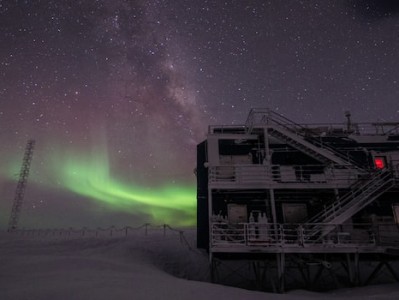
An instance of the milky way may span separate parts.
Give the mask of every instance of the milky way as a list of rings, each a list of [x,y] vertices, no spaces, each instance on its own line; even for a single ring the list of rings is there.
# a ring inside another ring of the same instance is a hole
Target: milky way
[[[0,227],[7,224],[25,144],[30,137],[37,141],[20,226],[35,227],[118,225],[165,222],[176,225],[195,225],[195,145],[204,139],[209,124],[243,124],[250,107],[268,107],[300,122],[338,122],[344,120],[344,111],[350,110],[357,121],[397,120],[399,113],[399,92],[398,85],[399,55],[398,46],[399,8],[395,1],[276,1],[88,1],[0,1],[0,210]]]

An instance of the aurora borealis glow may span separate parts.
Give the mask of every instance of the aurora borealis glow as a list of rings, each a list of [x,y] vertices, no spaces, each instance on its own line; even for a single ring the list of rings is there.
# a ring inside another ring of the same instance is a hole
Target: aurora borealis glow
[[[148,215],[151,222],[156,222],[160,220],[169,224],[187,225],[195,225],[195,187],[180,187],[172,184],[154,188],[136,186],[131,183],[123,183],[110,177],[109,170],[104,157],[97,158],[93,158],[81,162],[73,161],[67,163],[62,169],[62,181],[67,189],[76,193],[107,204],[112,208],[127,211]]]
[[[184,226],[195,225],[195,183],[196,145],[204,139],[209,124],[243,124],[251,107],[268,107],[300,123],[344,121],[344,111],[351,110],[354,121],[397,121],[399,114],[398,97],[399,41],[396,37],[399,7],[396,1],[387,0],[287,1],[273,0],[237,1],[145,0],[23,1],[0,1],[0,227],[5,227],[8,219],[24,148],[28,139],[36,139],[36,145],[20,225],[30,227],[140,225],[146,222]]]
[[[189,180],[183,185],[172,180],[164,179],[163,183],[144,185],[138,185],[133,182],[125,182],[111,174],[109,159],[106,146],[100,140],[94,144],[100,148],[88,155],[83,153],[76,153],[68,150],[63,158],[58,155],[47,159],[47,165],[41,168],[42,175],[47,173],[47,176],[31,176],[32,184],[49,188],[56,187],[61,191],[74,193],[85,199],[101,203],[109,210],[141,215],[145,221],[154,224],[164,223],[179,226],[195,226],[196,192],[195,186]],[[12,180],[19,171],[20,159],[10,162],[7,174],[2,175]]]

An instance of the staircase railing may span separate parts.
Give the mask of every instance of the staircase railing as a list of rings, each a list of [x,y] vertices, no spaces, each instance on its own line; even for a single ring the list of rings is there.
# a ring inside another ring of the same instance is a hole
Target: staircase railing
[[[349,191],[343,196],[339,198],[318,214],[313,217],[306,222],[309,223],[315,223],[328,222],[333,217],[338,215],[338,213],[346,208],[351,207],[355,204],[354,202],[363,200],[369,196],[374,192],[376,192],[383,188],[387,185],[386,189],[390,189],[393,184],[394,180],[391,172],[387,171],[378,171],[373,174],[367,180],[361,179],[352,185],[350,187]]]
[[[306,222],[309,224],[315,224],[311,232],[310,230],[307,236],[316,236],[320,238],[329,233],[334,227],[328,227],[329,224],[341,224],[365,207],[391,188],[395,185],[395,180],[391,172],[387,171],[375,173],[371,178],[371,179],[358,185],[356,185],[351,189],[341,198],[331,204],[324,210]],[[318,224],[323,224],[323,226],[317,225]]]
[[[325,163],[326,162],[331,162],[345,167],[359,170],[359,169],[363,170],[356,162],[349,157],[342,154],[329,148],[324,147],[320,144],[321,145],[316,145],[303,138],[301,135],[293,135],[294,133],[285,129],[274,126],[269,128],[269,133],[273,136],[282,138],[286,143],[302,151],[310,153],[310,155]]]
[[[335,147],[325,143],[318,139],[319,135],[314,134],[310,128],[301,125],[277,113],[270,110],[266,110],[252,109],[247,119],[246,124],[247,132],[249,135],[252,131],[255,124],[273,125],[277,125],[278,127],[286,129],[290,133],[300,137],[304,146],[307,147],[306,142],[307,142],[319,148],[321,148],[329,152],[333,155],[339,158],[355,168],[363,170],[364,167],[359,164],[359,163],[335,148]],[[285,132],[278,131],[282,134]],[[258,117],[258,120],[255,119]]]

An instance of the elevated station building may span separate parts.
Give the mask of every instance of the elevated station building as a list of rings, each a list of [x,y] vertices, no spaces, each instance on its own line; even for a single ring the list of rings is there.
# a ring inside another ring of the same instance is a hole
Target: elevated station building
[[[301,273],[314,262],[319,262],[322,269],[335,261],[340,263],[347,274],[349,283],[358,284],[371,282],[379,270],[386,268],[396,280],[397,275],[389,263],[399,255],[399,123],[386,122],[366,123],[353,123],[348,112],[346,122],[339,124],[298,124],[282,115],[267,109],[252,109],[245,123],[240,126],[210,126],[206,140],[197,146],[197,202],[198,206],[197,223],[197,246],[208,250],[213,273],[217,274],[217,266],[219,261],[248,259],[254,263],[254,270],[258,281],[262,281],[259,274],[273,272],[279,290],[284,290],[287,267],[296,265]],[[375,268],[368,275],[360,274],[363,262],[375,262]],[[304,280],[308,286],[312,280],[304,275]]]

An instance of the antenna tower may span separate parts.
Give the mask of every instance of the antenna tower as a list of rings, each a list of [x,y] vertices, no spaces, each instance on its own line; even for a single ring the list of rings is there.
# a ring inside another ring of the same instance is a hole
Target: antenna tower
[[[30,169],[31,159],[32,161],[33,152],[35,144],[35,140],[28,140],[25,151],[21,168],[19,175],[19,180],[17,185],[13,204],[8,226],[8,232],[16,230],[18,225],[18,221],[22,206],[24,195],[25,190]]]

